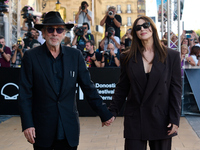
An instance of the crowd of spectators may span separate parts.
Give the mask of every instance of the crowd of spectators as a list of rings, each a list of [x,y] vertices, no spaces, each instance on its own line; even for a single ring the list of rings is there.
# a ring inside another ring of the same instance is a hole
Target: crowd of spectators
[[[183,31],[180,37],[181,41],[180,40],[181,46],[181,50],[180,54],[181,59],[182,75],[183,77],[183,72],[184,68],[189,68],[195,66],[197,67],[200,66],[200,38],[195,31],[191,30],[183,30]],[[177,50],[178,46],[178,38],[172,31],[170,34],[170,48]],[[163,36],[161,41],[163,45],[168,46],[167,35],[167,31]]]
[[[122,34],[120,39],[120,28],[122,20],[121,16],[118,14],[116,14],[116,9],[114,6],[110,6],[105,14],[104,18],[98,23],[102,26],[105,26],[105,35],[99,43],[98,47],[96,49],[94,41],[95,41],[94,36],[91,32],[91,26],[90,22],[92,21],[92,11],[88,10],[89,4],[84,0],[79,7],[77,14],[76,13],[75,19],[78,25],[73,29],[74,35],[72,39],[66,35],[61,44],[66,46],[73,47],[79,49],[82,53],[86,63],[87,67],[120,67],[120,53],[130,49],[132,38],[131,34],[132,30],[130,27],[123,36]],[[42,33],[34,28],[34,24],[40,23],[37,17],[32,19],[31,25],[27,22],[27,18],[24,19],[22,26],[22,39],[20,38],[17,43],[13,45],[11,49],[6,46],[5,40],[3,36],[0,36],[0,67],[21,67],[21,60],[25,51],[38,46],[42,45],[45,41],[42,36]],[[196,33],[192,30],[187,31],[183,30],[181,37],[181,60],[182,66],[185,65],[185,62],[193,66],[199,66],[200,64],[199,58],[200,48],[200,39]],[[178,46],[178,39],[177,35],[172,32],[170,34],[170,48],[177,50]],[[161,39],[161,43],[167,47],[168,47],[168,43],[167,38],[168,34],[166,31]]]

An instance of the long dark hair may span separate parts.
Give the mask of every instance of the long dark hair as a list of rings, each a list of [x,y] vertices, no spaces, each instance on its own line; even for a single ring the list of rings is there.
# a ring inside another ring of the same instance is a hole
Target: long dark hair
[[[152,29],[153,34],[151,35],[153,36],[154,52],[157,52],[159,56],[159,62],[160,60],[163,64],[164,63],[167,56],[167,52],[166,47],[165,47],[162,45],[160,40],[158,34],[156,27],[152,19],[146,16],[142,16],[138,18],[137,18],[133,24],[132,30],[131,34],[133,38],[132,39],[131,47],[129,51],[123,52],[126,54],[125,59],[125,63],[126,63],[134,56],[135,56],[135,60],[137,63],[136,55],[137,57],[137,52],[140,52],[143,57],[144,46],[143,46],[141,41],[137,36],[135,29],[134,29],[138,21],[141,19],[145,20],[145,22],[150,22],[150,25]]]
[[[193,46],[191,49],[190,55],[193,55],[198,56],[200,51],[200,47],[198,46]]]

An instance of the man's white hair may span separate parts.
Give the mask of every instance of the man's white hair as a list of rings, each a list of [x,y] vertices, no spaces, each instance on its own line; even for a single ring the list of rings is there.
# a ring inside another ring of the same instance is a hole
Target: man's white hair
[[[116,12],[116,7],[115,6],[111,6],[107,9],[109,10],[114,9]]]

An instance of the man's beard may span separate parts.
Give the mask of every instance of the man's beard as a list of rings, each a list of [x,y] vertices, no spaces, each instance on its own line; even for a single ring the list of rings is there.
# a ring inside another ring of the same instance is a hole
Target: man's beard
[[[48,40],[50,45],[52,46],[56,46],[60,44],[59,40],[56,38],[58,40],[55,45],[54,42],[51,41],[51,38]]]

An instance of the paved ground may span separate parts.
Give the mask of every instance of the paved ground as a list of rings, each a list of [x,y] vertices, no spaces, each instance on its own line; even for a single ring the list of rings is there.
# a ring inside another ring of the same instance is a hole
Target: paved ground
[[[199,138],[200,138],[200,116],[197,116],[187,115],[186,118],[191,126],[192,126],[193,130],[195,131]]]
[[[78,150],[123,150],[124,141],[123,136],[123,117],[118,117],[113,124],[109,127],[101,127],[101,125],[99,117],[80,117],[81,132],[80,139],[80,144]],[[0,124],[0,150],[32,150],[32,144],[27,143],[21,130],[20,119],[17,115],[1,123]],[[195,132],[185,117],[181,117],[179,131],[179,135],[173,138],[172,150],[200,150],[200,139]],[[193,118],[193,123],[200,118],[196,116],[197,117],[190,117],[190,122]],[[5,120],[5,115],[3,119]]]

